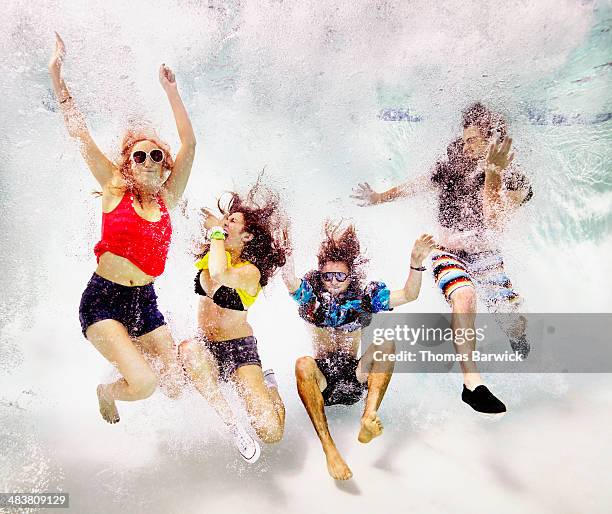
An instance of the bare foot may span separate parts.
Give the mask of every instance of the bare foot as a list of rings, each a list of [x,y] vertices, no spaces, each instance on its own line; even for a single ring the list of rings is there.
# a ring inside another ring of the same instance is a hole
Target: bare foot
[[[103,419],[112,424],[119,422],[120,418],[116,406],[115,401],[109,397],[105,390],[105,386],[101,383],[97,388],[97,394],[99,402],[99,409]]]
[[[359,442],[364,443],[368,443],[374,438],[382,434],[383,428],[382,423],[380,419],[377,415],[376,410],[370,414],[361,418],[361,428],[358,437]]]
[[[331,477],[337,480],[349,480],[352,476],[352,472],[341,456],[337,449],[334,447],[326,452],[326,455],[328,471]]]

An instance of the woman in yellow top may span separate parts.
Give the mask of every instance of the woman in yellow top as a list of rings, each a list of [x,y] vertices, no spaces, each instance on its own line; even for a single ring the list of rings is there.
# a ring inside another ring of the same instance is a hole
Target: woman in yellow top
[[[227,426],[243,458],[248,462],[255,462],[260,456],[260,445],[236,420],[231,408],[220,391],[219,380],[233,382],[245,406],[253,428],[260,439],[267,443],[277,442],[283,437],[285,413],[272,370],[263,373],[257,347],[257,342],[247,318],[248,310],[276,270],[285,263],[285,250],[273,237],[271,228],[273,216],[277,209],[277,201],[268,199],[261,207],[253,201],[257,189],[256,185],[244,201],[234,192],[225,209],[218,205],[223,217],[219,218],[206,209],[202,210],[206,218],[204,224],[208,241],[203,257],[194,264],[198,270],[195,282],[195,292],[201,296],[198,311],[198,335],[179,344],[179,356],[189,377],[197,389],[213,407]]]

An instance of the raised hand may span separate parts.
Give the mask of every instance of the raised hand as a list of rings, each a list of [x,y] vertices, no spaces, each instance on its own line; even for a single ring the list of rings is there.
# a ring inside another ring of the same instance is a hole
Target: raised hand
[[[358,206],[366,206],[375,204],[380,202],[381,198],[380,193],[375,192],[367,182],[363,183],[359,183],[358,186],[353,189],[353,193],[350,197],[359,201]]]
[[[286,252],[287,257],[291,255],[293,251],[291,238],[290,231],[290,226],[288,221],[284,221],[278,230],[278,238],[279,242]]]
[[[171,69],[164,64],[161,64],[159,71],[159,79],[163,89],[167,92],[174,90],[176,90],[177,86],[175,76]]]
[[[415,267],[420,267],[423,261],[436,247],[436,243],[432,235],[428,234],[422,234],[414,243],[411,255],[411,265]]]
[[[48,65],[50,71],[59,73],[61,68],[66,51],[65,49],[65,45],[59,34],[55,31],[56,40],[56,44]]]
[[[288,219],[282,219],[279,227],[277,236],[279,243],[285,250],[285,263],[282,268],[281,275],[289,293],[294,293],[300,286],[301,280],[296,277],[295,269],[295,265],[293,257],[293,252],[290,223]]]
[[[188,218],[188,214],[187,210],[189,205],[188,204],[188,199],[185,198],[178,202],[177,205],[182,215]]]
[[[222,220],[213,214],[212,211],[206,208],[201,208],[200,211],[203,216],[203,225],[207,230],[215,226],[219,226],[222,224]]]
[[[497,137],[489,146],[486,157],[486,168],[491,171],[497,171],[505,169],[512,161],[514,157],[514,152],[510,152],[512,142],[512,138],[508,137],[501,143],[498,143]]]

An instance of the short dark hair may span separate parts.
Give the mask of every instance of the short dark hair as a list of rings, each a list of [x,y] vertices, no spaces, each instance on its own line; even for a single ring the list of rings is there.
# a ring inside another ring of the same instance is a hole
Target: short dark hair
[[[471,125],[477,126],[483,135],[488,138],[492,136],[494,132],[498,132],[502,141],[507,136],[507,125],[505,119],[498,113],[492,111],[485,106],[480,102],[476,102],[465,109],[462,114],[463,129]]]

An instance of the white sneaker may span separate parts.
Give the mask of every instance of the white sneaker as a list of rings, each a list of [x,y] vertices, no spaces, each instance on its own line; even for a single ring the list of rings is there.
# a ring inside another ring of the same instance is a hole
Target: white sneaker
[[[254,439],[240,423],[238,423],[229,430],[231,434],[235,445],[244,460],[249,463],[255,463],[259,458],[261,454],[260,444]]]

